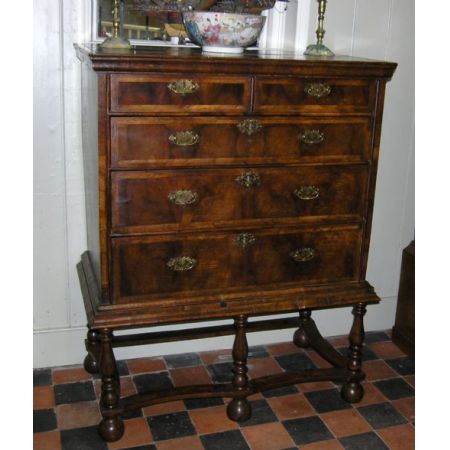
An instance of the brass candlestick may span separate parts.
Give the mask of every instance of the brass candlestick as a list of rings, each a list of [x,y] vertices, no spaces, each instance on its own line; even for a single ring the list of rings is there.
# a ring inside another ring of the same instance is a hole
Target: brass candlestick
[[[324,20],[327,0],[318,0],[318,27],[316,32],[317,38],[316,44],[312,44],[308,46],[304,53],[305,55],[314,56],[333,56],[334,54],[330,49],[323,44],[323,38],[325,33],[324,26]]]
[[[130,49],[131,47],[129,40],[124,38],[120,37],[120,0],[114,0],[113,11],[112,10],[113,18],[113,23],[112,36],[107,38],[100,46],[101,48],[106,49]]]

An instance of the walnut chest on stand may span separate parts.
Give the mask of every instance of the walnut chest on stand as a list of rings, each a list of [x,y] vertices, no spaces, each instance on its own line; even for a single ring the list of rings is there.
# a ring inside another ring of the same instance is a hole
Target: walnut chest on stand
[[[217,397],[231,397],[227,412],[230,419],[243,422],[252,415],[247,397],[253,393],[296,383],[327,380],[343,382],[341,393],[346,402],[357,402],[363,397],[361,352],[364,336],[363,319],[367,304],[380,301],[369,282],[365,281],[385,88],[397,65],[391,63],[346,57],[318,59],[282,54],[272,56],[250,52],[238,57],[204,56],[198,48],[136,48],[130,51],[105,53],[95,47],[75,46],[82,64],[83,140],[88,246],[77,267],[88,319],[86,370],[100,373],[102,381],[100,435],[107,441],[119,440],[125,430],[120,415],[137,408],[178,399]],[[113,347],[222,335],[236,333],[233,349],[234,372],[232,383],[186,386],[150,392],[122,398]],[[311,346],[334,367],[277,374],[249,380],[247,373],[247,331],[297,327],[293,340],[300,347]],[[320,334],[311,316],[312,309],[354,306],[348,356],[342,356]],[[226,318],[232,318],[235,325],[113,336],[114,330]],[[252,320],[248,317],[298,311],[300,318]]]

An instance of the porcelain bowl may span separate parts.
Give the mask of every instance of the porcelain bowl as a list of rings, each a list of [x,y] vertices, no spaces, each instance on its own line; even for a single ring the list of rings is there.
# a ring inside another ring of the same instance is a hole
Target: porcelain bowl
[[[188,11],[183,13],[183,21],[188,35],[192,42],[202,47],[204,52],[228,53],[242,53],[245,48],[255,43],[264,25],[265,17],[260,15],[240,13],[208,12],[207,11]]]

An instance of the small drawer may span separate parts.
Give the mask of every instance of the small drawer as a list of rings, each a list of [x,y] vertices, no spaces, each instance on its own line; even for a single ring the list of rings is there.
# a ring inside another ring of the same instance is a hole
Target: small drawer
[[[250,107],[251,91],[251,79],[244,77],[202,77],[194,75],[170,75],[158,76],[115,74],[111,76],[111,103],[110,107],[112,112],[141,113],[175,113],[182,114],[195,112],[208,113],[242,113],[248,111]]]
[[[113,273],[112,290],[115,303],[169,299],[178,294],[181,302],[190,296],[222,293],[253,286],[294,285],[357,280],[359,276],[361,229],[356,226],[317,229],[293,229],[238,231],[197,235],[172,235],[136,238],[113,238],[112,243]]]
[[[112,234],[126,234],[197,229],[208,229],[220,227],[235,227],[237,222],[249,225],[262,223],[272,224],[276,221],[286,223],[310,222],[319,218],[323,220],[338,219],[360,220],[364,212],[367,177],[367,167],[361,165],[347,166],[238,169],[214,169],[148,172],[126,171],[111,174],[112,192]]]
[[[143,117],[112,117],[111,122],[111,167],[116,168],[151,168],[157,166],[164,166],[231,165],[285,162],[326,162],[333,161],[352,162],[370,159],[372,120],[366,117],[337,118],[305,118],[259,117],[195,117],[191,118]]]
[[[312,113],[319,114],[346,113],[370,113],[374,107],[376,95],[376,85],[375,81],[352,79],[274,78],[257,77],[255,87],[255,104],[254,109],[255,113],[271,114]]]

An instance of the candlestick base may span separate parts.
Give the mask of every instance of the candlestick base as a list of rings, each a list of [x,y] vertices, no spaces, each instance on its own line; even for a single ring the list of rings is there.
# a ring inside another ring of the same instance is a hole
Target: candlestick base
[[[334,56],[334,54],[329,48],[322,44],[310,44],[304,52],[304,55],[311,56]]]
[[[130,42],[126,39],[119,37],[109,37],[99,45],[103,49],[121,49],[125,50],[131,48],[131,46]]]

